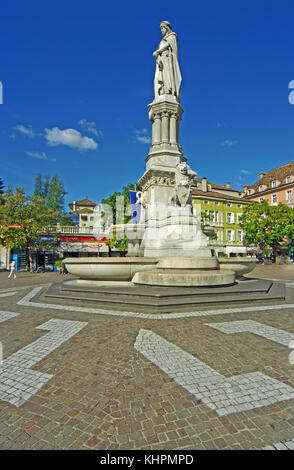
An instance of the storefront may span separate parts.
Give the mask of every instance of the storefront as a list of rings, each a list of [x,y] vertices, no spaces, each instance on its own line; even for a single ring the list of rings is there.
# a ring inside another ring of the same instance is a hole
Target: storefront
[[[108,247],[104,242],[108,240],[98,241],[95,237],[77,236],[67,237],[60,237],[60,243],[59,248],[60,254],[64,257],[75,257],[108,256]]]

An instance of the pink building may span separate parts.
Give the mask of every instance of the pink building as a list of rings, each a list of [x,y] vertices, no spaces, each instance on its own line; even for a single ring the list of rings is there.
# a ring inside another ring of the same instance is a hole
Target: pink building
[[[261,202],[265,200],[271,205],[276,205],[280,203],[286,204],[290,207],[294,207],[293,201],[294,195],[294,162],[292,162],[271,170],[266,173],[261,171],[259,180],[254,185],[244,185],[244,196],[247,200]]]

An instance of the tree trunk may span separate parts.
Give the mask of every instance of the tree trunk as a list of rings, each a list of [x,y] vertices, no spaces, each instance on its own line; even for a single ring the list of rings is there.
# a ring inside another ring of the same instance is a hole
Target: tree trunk
[[[32,254],[32,250],[31,246],[28,245],[27,248],[27,261],[28,259],[27,270],[32,273],[33,273],[33,267]]]

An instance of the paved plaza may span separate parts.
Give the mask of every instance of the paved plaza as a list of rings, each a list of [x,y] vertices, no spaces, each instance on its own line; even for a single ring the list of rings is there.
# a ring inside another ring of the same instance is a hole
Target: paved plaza
[[[91,303],[85,303],[46,299],[43,294],[50,283],[74,278],[53,273],[36,274],[18,273],[16,279],[7,279],[7,273],[0,274],[0,338],[4,355],[0,371],[0,449],[133,449],[150,450],[261,449],[265,448],[294,449],[294,357],[294,307],[290,305],[244,305],[240,308],[225,308],[160,315],[113,311],[106,311]],[[249,276],[294,282],[294,265],[274,266],[259,265]]]

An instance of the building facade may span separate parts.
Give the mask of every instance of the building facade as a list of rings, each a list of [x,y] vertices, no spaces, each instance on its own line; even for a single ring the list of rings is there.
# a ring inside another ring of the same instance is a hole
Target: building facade
[[[221,256],[225,255],[232,256],[246,256],[248,250],[243,242],[244,238],[244,234],[239,224],[244,208],[248,203],[245,199],[241,197],[241,193],[237,190],[231,188],[229,183],[223,186],[208,182],[205,177],[196,182],[192,189],[193,208],[197,217],[201,218],[203,213],[209,216],[210,221],[206,223],[213,228],[216,235],[216,239],[209,238],[209,246],[217,256]]]
[[[261,172],[258,181],[252,185],[244,185],[244,198],[249,201],[263,202],[263,200],[267,201],[271,205],[278,205],[279,203],[286,204],[293,209],[294,205],[293,203],[294,191],[294,162],[289,163],[266,172]]]

